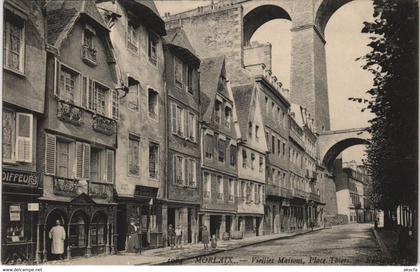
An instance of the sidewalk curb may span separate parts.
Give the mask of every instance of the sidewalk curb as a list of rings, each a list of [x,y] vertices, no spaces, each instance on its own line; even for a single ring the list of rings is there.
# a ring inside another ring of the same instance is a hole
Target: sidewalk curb
[[[183,258],[178,259],[174,262],[168,262],[168,261],[152,263],[146,264],[149,265],[174,265],[182,263],[184,261],[193,259],[199,257],[203,257],[216,254],[233,250],[259,244],[264,243],[271,241],[287,239],[292,238],[299,236],[316,232],[326,229],[324,228],[319,228],[319,229],[307,231],[307,232],[296,233],[289,236],[271,238],[269,239],[260,241],[252,242],[248,244],[244,244],[236,246],[233,246],[230,248],[216,250],[203,253],[192,256],[188,256]],[[145,264],[136,264],[139,265],[147,265]]]
[[[387,257],[390,257],[391,255],[389,250],[386,246],[382,239],[379,235],[376,229],[375,228],[371,228],[372,231],[376,240],[376,241],[384,255]]]

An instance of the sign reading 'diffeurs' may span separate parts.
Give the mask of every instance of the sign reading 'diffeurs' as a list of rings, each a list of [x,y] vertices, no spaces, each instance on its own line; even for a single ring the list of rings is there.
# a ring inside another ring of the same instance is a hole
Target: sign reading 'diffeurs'
[[[25,185],[33,187],[37,187],[39,183],[39,177],[37,173],[20,171],[4,169],[2,171],[2,181],[6,183]]]

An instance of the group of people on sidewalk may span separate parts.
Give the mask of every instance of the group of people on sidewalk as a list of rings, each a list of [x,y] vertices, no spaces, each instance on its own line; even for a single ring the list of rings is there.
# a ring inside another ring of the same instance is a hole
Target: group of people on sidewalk
[[[183,236],[183,232],[181,226],[178,224],[175,229],[174,229],[172,224],[169,224],[168,231],[168,241],[171,248],[172,249],[177,248],[182,248],[182,244],[183,242],[182,238]],[[201,230],[202,241],[205,250],[208,250],[209,241],[211,244],[212,248],[216,248],[217,246],[217,239],[215,235],[213,235],[210,239],[210,234],[206,226],[203,226]]]

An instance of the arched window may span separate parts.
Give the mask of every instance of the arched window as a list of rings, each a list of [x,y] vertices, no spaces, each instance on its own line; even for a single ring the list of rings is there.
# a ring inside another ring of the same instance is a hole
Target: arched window
[[[86,233],[87,235],[86,227],[86,223],[85,219],[81,213],[76,213],[72,218],[70,224],[70,231],[69,238],[70,246],[74,248],[81,248],[86,246]]]
[[[94,217],[93,218],[90,228],[91,232],[91,240],[92,246],[101,246],[106,244],[107,240],[107,235],[106,237],[107,229],[107,221],[106,216],[100,213],[96,213]]]

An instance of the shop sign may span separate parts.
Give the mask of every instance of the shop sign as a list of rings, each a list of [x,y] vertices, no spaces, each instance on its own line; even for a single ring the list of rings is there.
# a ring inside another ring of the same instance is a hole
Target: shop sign
[[[143,186],[141,186],[137,185],[135,189],[135,196],[138,197],[157,198],[158,188]]]
[[[12,170],[7,169],[3,169],[2,172],[2,182],[23,185],[33,187],[38,187],[39,181],[39,176],[37,173],[31,172]]]
[[[28,211],[39,211],[39,203],[28,203]]]
[[[20,221],[20,205],[10,205],[9,208],[10,221],[15,221],[13,222]]]

